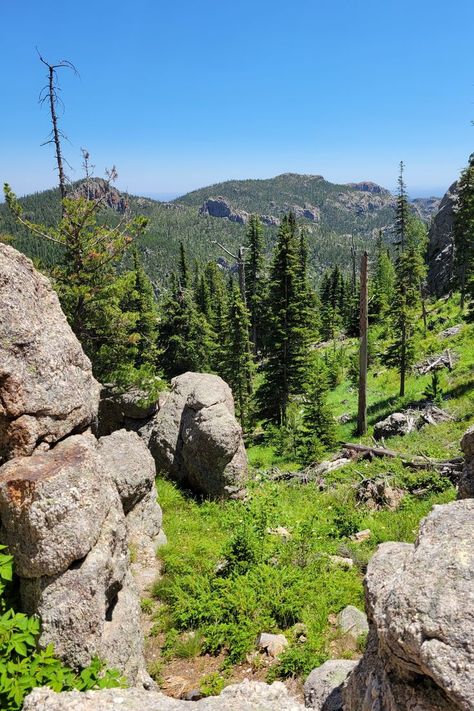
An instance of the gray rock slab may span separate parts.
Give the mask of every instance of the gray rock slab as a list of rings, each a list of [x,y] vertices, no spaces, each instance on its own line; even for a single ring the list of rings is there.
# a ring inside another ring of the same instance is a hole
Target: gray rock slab
[[[70,433],[84,430],[96,419],[101,385],[93,378],[90,362],[72,331],[61,309],[58,298],[48,279],[37,271],[30,260],[11,247],[0,243],[0,462],[18,456],[31,454],[38,445],[46,446],[63,438]]]

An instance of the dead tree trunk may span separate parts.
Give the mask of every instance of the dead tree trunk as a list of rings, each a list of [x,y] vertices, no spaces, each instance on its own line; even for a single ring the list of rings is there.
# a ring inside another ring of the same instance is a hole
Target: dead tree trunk
[[[57,76],[57,70],[63,68],[72,69],[77,76],[77,71],[73,64],[67,60],[63,60],[56,64],[51,64],[44,59],[38,51],[40,61],[47,67],[48,73],[48,83],[43,89],[40,95],[40,103],[48,102],[52,127],[50,138],[45,144],[53,143],[55,148],[55,155],[58,172],[61,201],[66,197],[66,177],[64,169],[64,160],[61,147],[61,138],[65,137],[59,127],[57,109],[58,103],[62,103],[58,95]]]
[[[364,435],[367,431],[367,378],[368,356],[368,255],[366,250],[361,259],[360,282],[360,340],[359,363],[359,381],[358,404],[358,421],[357,434]]]

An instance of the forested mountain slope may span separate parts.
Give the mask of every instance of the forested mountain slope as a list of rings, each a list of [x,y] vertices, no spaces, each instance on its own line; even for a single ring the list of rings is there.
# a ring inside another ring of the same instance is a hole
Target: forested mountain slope
[[[375,234],[383,228],[389,241],[394,220],[394,198],[390,192],[373,183],[335,185],[318,176],[284,174],[268,180],[229,181],[197,190],[171,202],[160,202],[149,198],[128,195],[108,186],[104,221],[115,222],[119,220],[121,211],[127,206],[132,214],[142,214],[149,218],[149,225],[138,246],[147,272],[157,289],[161,289],[177,262],[181,241],[191,258],[200,262],[222,258],[225,265],[233,261],[215,243],[220,242],[233,252],[242,244],[246,244],[246,219],[235,221],[213,216],[201,207],[211,196],[223,196],[237,213],[254,213],[271,216],[273,224],[266,224],[264,238],[266,248],[269,252],[275,240],[279,219],[284,212],[293,209],[307,231],[311,275],[316,282],[327,267],[337,264],[346,269],[349,262],[352,234],[358,253],[367,247],[372,252]],[[9,214],[6,205],[0,205],[0,233],[13,234],[15,246],[33,259],[40,259],[48,266],[60,257],[60,249],[31,235],[17,225]],[[31,220],[48,225],[56,224],[60,215],[58,189],[53,189],[26,196],[20,200],[26,215]],[[104,181],[96,179],[98,187],[105,190]]]

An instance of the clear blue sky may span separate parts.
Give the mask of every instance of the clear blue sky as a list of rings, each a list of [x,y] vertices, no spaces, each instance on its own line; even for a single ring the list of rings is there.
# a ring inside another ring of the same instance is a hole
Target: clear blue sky
[[[0,180],[8,180],[19,194],[48,187],[54,183],[52,149],[39,146],[49,131],[47,111],[36,102],[44,77],[44,68],[36,56],[35,45],[51,61],[67,58],[79,68],[80,79],[63,71],[61,80],[65,111],[61,125],[72,143],[65,149],[76,178],[80,177],[80,147],[88,147],[99,174],[114,162],[119,170],[118,186],[140,194],[180,193],[223,179],[272,176],[284,172],[321,174],[335,183],[370,179],[389,187],[395,186],[398,161],[404,159],[410,194],[441,193],[458,175],[474,145],[474,54],[473,50],[474,0],[343,0],[165,0],[63,1],[0,0],[0,34],[2,102],[0,113]]]

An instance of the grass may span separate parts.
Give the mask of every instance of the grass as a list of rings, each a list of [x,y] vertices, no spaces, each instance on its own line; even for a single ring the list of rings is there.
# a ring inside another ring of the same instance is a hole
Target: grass
[[[263,472],[274,466],[292,470],[298,466],[288,458],[276,456],[271,444],[249,446],[249,464],[260,472],[251,485],[246,501],[200,502],[188,497],[169,481],[158,479],[157,486],[169,543],[158,551],[163,563],[163,577],[155,584],[154,595],[162,603],[154,626],[165,635],[163,658],[187,658],[204,653],[225,653],[225,668],[240,663],[253,648],[259,632],[281,632],[288,637],[289,646],[269,672],[268,678],[304,675],[330,657],[337,641],[338,656],[352,656],[360,651],[338,639],[333,617],[349,603],[363,609],[363,575],[368,561],[379,543],[391,540],[414,542],[421,519],[436,505],[452,501],[456,494],[449,482],[432,471],[412,472],[393,459],[361,460],[327,475],[323,492],[316,486],[270,481]],[[464,325],[461,333],[445,342],[440,340],[437,332],[460,321],[456,301],[432,304],[430,318],[431,331],[418,342],[418,360],[449,347],[459,358],[452,372],[443,375],[444,405],[455,419],[437,426],[429,426],[401,438],[390,438],[389,446],[402,452],[445,458],[460,455],[459,440],[474,418],[474,326]],[[423,392],[431,378],[409,375],[405,399],[397,398],[398,374],[375,363],[369,374],[369,432],[362,442],[370,442],[374,423],[399,408],[424,400]],[[406,493],[397,510],[372,510],[356,503],[356,485],[361,479],[383,476]],[[344,379],[329,395],[336,416],[347,412],[353,420],[339,427],[338,438],[353,441],[357,393],[349,381]],[[350,539],[353,532],[370,528],[370,538],[360,545]],[[335,556],[351,557],[355,564],[348,569],[330,559]],[[293,628],[302,622],[305,626],[305,642],[300,642]],[[284,538],[271,532],[278,527],[286,528],[290,535]],[[345,348],[354,350],[356,343],[348,340]],[[221,683],[217,676],[207,684]]]

